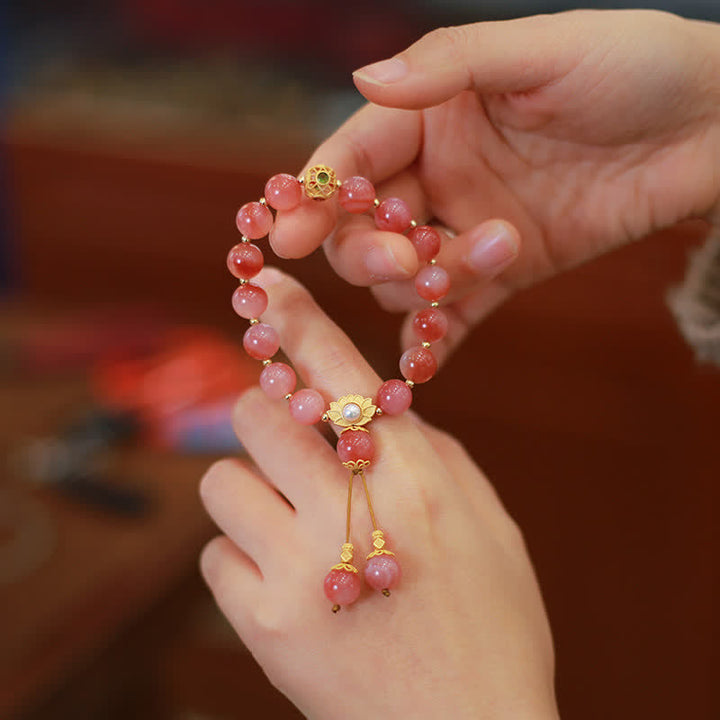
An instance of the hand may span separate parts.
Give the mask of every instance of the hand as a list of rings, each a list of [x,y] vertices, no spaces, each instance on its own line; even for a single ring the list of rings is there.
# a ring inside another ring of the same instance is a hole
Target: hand
[[[438,261],[451,273],[454,288],[448,304],[451,326],[445,350],[457,344],[473,325],[516,290],[686,218],[720,216],[720,27],[654,11],[576,11],[567,13],[435,30],[393,59],[359,70],[354,77],[359,90],[371,101],[315,151],[309,165],[321,162],[334,166],[341,178],[361,173],[374,182],[379,196],[398,196],[408,201],[417,220],[436,222],[458,235],[445,243]],[[343,215],[324,249],[337,272],[353,284],[369,285],[385,308],[406,311],[418,303],[410,278],[418,263],[409,242],[401,236],[376,231],[370,218]],[[335,210],[329,202],[321,207],[309,203],[289,213],[280,213],[270,242],[281,257],[302,257],[318,247],[335,225]],[[406,322],[405,345],[414,344]]]
[[[323,578],[336,561],[345,533],[348,471],[341,466],[334,450],[315,428],[297,425],[283,402],[269,400],[256,388],[241,398],[234,417],[237,433],[257,465],[228,459],[213,465],[201,483],[201,498],[225,535],[210,542],[203,553],[200,566],[218,604],[274,684],[309,717],[329,720],[379,717],[416,719],[557,718],[553,687],[553,647],[542,600],[520,532],[504,510],[490,484],[456,440],[424,423],[412,413],[373,420],[372,427],[378,458],[367,474],[378,520],[403,569],[402,582],[389,599],[367,588],[356,603],[335,616],[323,592]],[[256,280],[268,292],[270,303],[263,319],[275,327],[284,341],[283,347],[307,385],[317,389],[329,400],[352,391],[374,397],[381,382],[348,339],[319,308],[301,286],[276,270],[265,268]],[[369,546],[371,526],[363,493],[355,484],[353,538],[359,570]]]

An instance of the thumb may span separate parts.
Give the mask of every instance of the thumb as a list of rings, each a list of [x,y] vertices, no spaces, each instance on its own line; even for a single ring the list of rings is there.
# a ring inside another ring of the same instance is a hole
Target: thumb
[[[376,104],[395,108],[420,109],[439,104],[468,89],[490,94],[525,91],[553,81],[569,71],[580,58],[582,48],[578,31],[579,23],[568,13],[550,16],[537,16],[508,21],[488,22],[436,29],[423,37],[397,56],[359,69],[353,75],[356,86],[367,99]],[[568,21],[576,25],[575,33],[568,28]]]

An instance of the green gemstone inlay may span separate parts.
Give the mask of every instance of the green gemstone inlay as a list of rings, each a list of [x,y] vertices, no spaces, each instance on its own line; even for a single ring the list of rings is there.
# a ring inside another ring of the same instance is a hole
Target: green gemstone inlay
[[[318,173],[316,178],[317,182],[321,185],[325,185],[329,182],[330,178],[328,173],[323,171],[319,173]]]

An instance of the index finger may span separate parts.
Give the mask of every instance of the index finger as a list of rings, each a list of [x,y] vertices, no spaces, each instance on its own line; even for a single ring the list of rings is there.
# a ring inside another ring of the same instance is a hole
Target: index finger
[[[308,162],[305,169],[317,164],[323,164],[332,167],[340,180],[361,174],[373,183],[380,183],[413,163],[419,152],[421,144],[422,122],[420,112],[366,105],[345,122],[332,136],[318,147]],[[278,213],[270,237],[270,243],[275,253],[281,258],[298,258],[306,256],[319,247],[335,226],[338,211],[337,202],[318,202],[304,197],[300,205],[295,209]]]

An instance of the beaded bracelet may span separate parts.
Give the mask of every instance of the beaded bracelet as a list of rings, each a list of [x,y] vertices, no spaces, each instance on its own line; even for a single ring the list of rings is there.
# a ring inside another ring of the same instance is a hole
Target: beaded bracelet
[[[301,179],[288,174],[277,174],[267,181],[263,197],[259,201],[246,203],[237,213],[236,223],[243,240],[230,250],[227,259],[228,270],[241,282],[232,297],[233,308],[240,316],[249,320],[250,325],[243,337],[244,348],[252,358],[262,361],[264,367],[260,376],[260,386],[270,398],[288,400],[291,415],[301,424],[311,425],[321,421],[332,423],[341,429],[336,451],[342,464],[351,471],[348,487],[346,537],[340,553],[340,562],[332,567],[324,580],[324,590],[334,613],[358,599],[361,589],[358,570],[353,563],[354,546],[350,541],[353,479],[358,475],[362,481],[372,524],[372,550],[368,555],[363,577],[370,586],[388,596],[401,579],[401,568],[393,552],[386,548],[384,533],[378,526],[364,472],[375,458],[374,442],[365,426],[382,414],[398,416],[411,406],[413,385],[428,381],[438,369],[430,345],[446,336],[448,320],[437,304],[448,292],[450,285],[448,273],[436,264],[435,257],[440,250],[441,238],[436,230],[426,225],[418,226],[404,200],[392,197],[379,201],[371,181],[358,175],[340,182],[331,168],[316,164]],[[288,364],[271,361],[281,345],[277,330],[259,319],[269,303],[263,288],[248,282],[263,269],[263,252],[251,242],[269,234],[274,221],[270,208],[279,211],[293,210],[302,202],[303,191],[308,198],[324,202],[337,193],[340,206],[348,212],[358,214],[374,210],[375,225],[381,230],[405,234],[413,245],[422,266],[415,278],[416,292],[431,305],[418,312],[413,319],[413,329],[420,343],[402,353],[399,365],[404,380],[392,379],[382,383],[375,400],[356,394],[347,394],[326,405],[318,390],[308,388],[295,391],[296,374]]]

